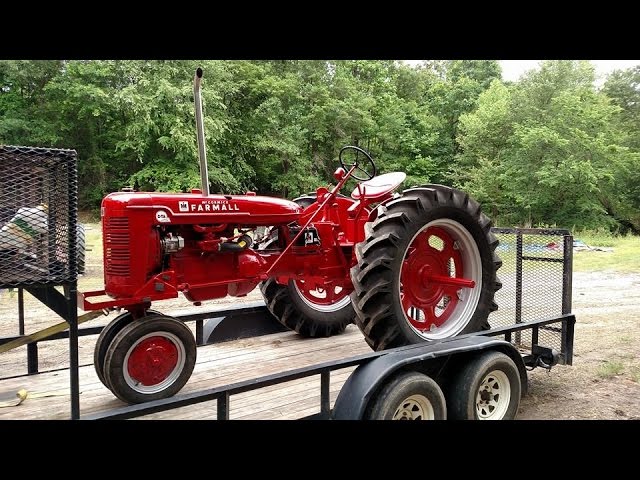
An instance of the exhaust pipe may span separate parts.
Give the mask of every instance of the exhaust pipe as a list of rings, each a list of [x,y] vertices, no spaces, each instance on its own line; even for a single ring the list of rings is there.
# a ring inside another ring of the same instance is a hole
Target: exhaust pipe
[[[194,84],[193,89],[194,93],[195,113],[198,148],[200,166],[201,180],[201,190],[203,196],[209,196],[210,192],[209,191],[208,168],[206,156],[206,151],[204,129],[202,111],[201,82],[203,74],[203,70],[201,68],[197,68],[194,78]]]

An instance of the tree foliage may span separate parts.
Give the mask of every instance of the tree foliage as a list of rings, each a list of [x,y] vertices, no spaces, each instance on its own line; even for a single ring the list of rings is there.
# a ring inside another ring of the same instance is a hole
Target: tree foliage
[[[213,192],[242,193],[249,189],[290,198],[330,182],[341,146],[356,144],[372,152],[381,172],[406,171],[409,185],[429,182],[459,185],[481,200],[486,210],[501,224],[600,227],[640,230],[640,68],[614,72],[599,92],[594,86],[594,71],[590,62],[546,61],[517,82],[503,83],[498,62],[486,60],[427,61],[415,68],[395,61],[354,60],[324,61],[143,61],[139,60],[73,61],[0,61],[0,143],[75,148],[79,154],[80,208],[95,209],[105,194],[131,184],[142,190],[186,191],[199,185],[191,79],[197,65],[205,70],[203,93],[209,174]]]

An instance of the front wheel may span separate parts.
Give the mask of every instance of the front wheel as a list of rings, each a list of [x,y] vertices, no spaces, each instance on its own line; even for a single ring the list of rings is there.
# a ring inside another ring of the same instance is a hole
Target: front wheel
[[[356,246],[357,265],[350,270],[354,290],[352,300],[356,314],[356,322],[373,350],[381,350],[408,344],[441,339],[489,328],[487,319],[490,312],[496,309],[494,295],[501,285],[495,273],[501,262],[494,252],[499,240],[491,233],[491,221],[481,212],[480,205],[462,191],[440,185],[428,185],[405,190],[402,197],[386,203],[383,211],[373,223],[367,224],[365,241]]]
[[[105,357],[111,343],[117,334],[125,327],[133,321],[133,317],[130,311],[121,313],[110,322],[104,326],[96,342],[94,349],[94,367],[99,379],[107,388],[111,389],[104,374]],[[145,312],[145,315],[160,315],[159,312],[150,309]]]
[[[107,384],[116,396],[127,403],[138,403],[170,397],[179,391],[186,383],[190,377],[196,362],[196,343],[191,331],[184,323],[170,317],[159,315],[151,315],[131,322],[118,332],[109,345],[105,356],[103,373]]]

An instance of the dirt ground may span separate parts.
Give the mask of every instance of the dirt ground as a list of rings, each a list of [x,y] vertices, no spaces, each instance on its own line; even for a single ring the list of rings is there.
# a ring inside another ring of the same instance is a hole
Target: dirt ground
[[[573,277],[573,310],[577,319],[575,332],[574,355],[574,365],[570,367],[559,366],[548,372],[539,368],[529,373],[529,395],[522,400],[518,419],[640,419],[640,274],[622,274],[610,272],[574,272]]]
[[[537,369],[529,373],[529,394],[522,400],[517,419],[552,420],[557,419],[640,419],[640,274],[623,274],[611,272],[573,273],[573,311],[577,317],[573,366],[558,366],[549,371]],[[17,296],[15,291],[0,290],[0,336],[17,335]],[[41,371],[68,365],[68,341],[41,342],[39,355]],[[58,323],[60,319],[26,294],[26,333]],[[0,378],[26,373],[26,346],[0,355]],[[102,287],[101,251],[98,245],[89,256],[87,262],[87,274],[81,278],[79,289],[85,291]],[[80,338],[80,365],[91,364],[96,336]],[[193,309],[190,303],[182,299],[162,302],[162,310],[167,313]],[[87,325],[101,325],[113,318],[113,314],[87,323]],[[237,302],[239,299],[228,299],[206,302],[204,306]],[[242,302],[262,299],[257,289]]]

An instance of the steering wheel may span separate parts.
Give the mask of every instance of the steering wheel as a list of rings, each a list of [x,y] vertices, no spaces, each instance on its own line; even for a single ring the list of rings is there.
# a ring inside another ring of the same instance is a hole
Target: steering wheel
[[[356,146],[345,146],[340,150],[339,157],[340,166],[347,172],[355,166],[356,168],[351,176],[355,179],[361,181],[371,180],[372,178],[376,176],[376,166],[370,154],[361,148]],[[364,157],[363,160],[367,160],[371,167],[371,173],[362,167],[362,162],[359,162],[359,157],[361,153]],[[343,157],[344,153],[349,150],[355,150],[355,157],[351,162],[350,158],[347,162]],[[366,177],[360,177],[355,174],[356,170],[362,172]]]

